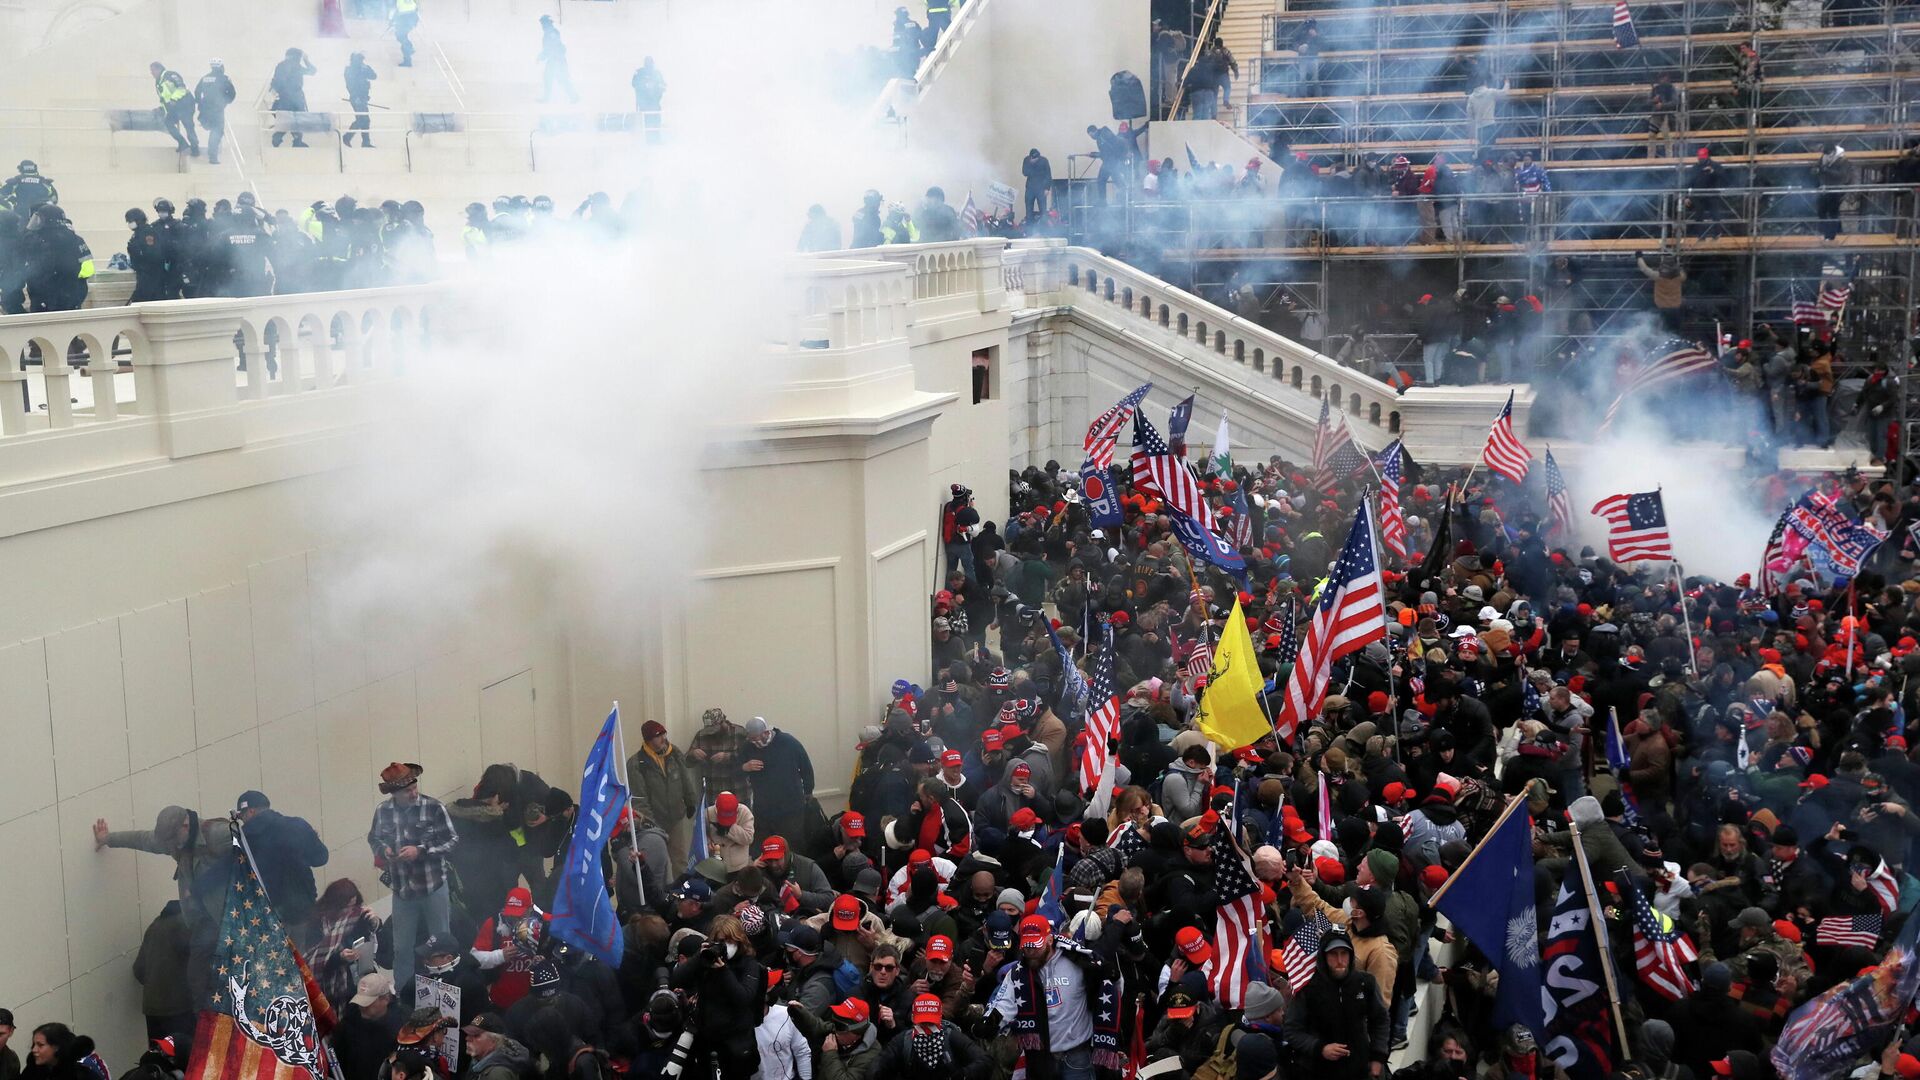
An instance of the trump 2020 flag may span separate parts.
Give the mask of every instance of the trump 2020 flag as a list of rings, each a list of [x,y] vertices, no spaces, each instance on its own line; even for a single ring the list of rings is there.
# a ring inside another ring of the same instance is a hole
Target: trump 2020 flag
[[[1537,1034],[1544,1029],[1541,964],[1534,886],[1531,821],[1525,809],[1515,806],[1507,813],[1435,896],[1433,905],[1450,919],[1499,969],[1499,984],[1494,1006],[1495,1025],[1500,1029],[1519,1022]]]
[[[274,910],[236,829],[230,858],[235,862],[229,886],[224,886],[223,916],[210,962],[214,968],[211,1001],[202,1000],[187,1072],[188,1080],[216,1080],[239,1076],[251,1080],[321,1080],[331,1073],[321,1038],[333,1024],[332,1012]]]
[[[1916,938],[1920,933],[1920,918],[1909,918],[1903,931],[1882,962],[1833,987],[1800,1008],[1790,1017],[1770,1057],[1782,1080],[1818,1080],[1843,1075],[1863,1053],[1877,1055],[1903,1019],[1920,990],[1920,957],[1916,957]]]
[[[620,927],[602,871],[602,854],[628,802],[628,792],[615,748],[619,719],[616,703],[591,749],[585,766],[574,830],[557,886],[549,927],[554,936],[578,947],[613,967],[618,965],[623,954]]]

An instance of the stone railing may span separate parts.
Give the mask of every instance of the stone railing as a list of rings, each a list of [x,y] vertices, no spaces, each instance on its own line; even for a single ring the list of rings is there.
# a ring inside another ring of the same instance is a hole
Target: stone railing
[[[915,324],[942,318],[1000,310],[1007,298],[1003,284],[1002,261],[1006,251],[1006,241],[996,238],[980,238],[938,244],[890,245],[858,251],[852,257],[906,266]]]
[[[263,420],[279,400],[315,400],[354,393],[356,386],[388,379],[403,369],[407,350],[424,343],[440,293],[430,286],[254,298],[189,300],[0,317],[1,384],[0,417],[0,483],[161,458],[183,458],[312,428],[320,420],[311,409],[279,409],[280,421]]]

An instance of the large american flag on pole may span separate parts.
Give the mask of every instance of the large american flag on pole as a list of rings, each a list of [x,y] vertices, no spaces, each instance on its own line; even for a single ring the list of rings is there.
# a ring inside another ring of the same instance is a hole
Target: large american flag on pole
[[[1546,481],[1546,493],[1549,512],[1548,533],[1558,531],[1568,536],[1572,534],[1573,521],[1569,489],[1549,447],[1545,454],[1544,462]]]
[[[1689,375],[1718,368],[1718,360],[1710,353],[1696,344],[1675,338],[1659,346],[1653,359],[1630,376],[1606,412],[1597,430],[1603,432],[1608,429],[1628,397]]]
[[[1363,503],[1358,509],[1348,537],[1325,582],[1292,671],[1275,725],[1280,739],[1291,742],[1297,730],[1320,713],[1334,661],[1384,637],[1384,588],[1367,508]]]
[[[1335,418],[1328,401],[1323,400],[1316,434],[1313,458],[1315,487],[1324,491],[1366,467],[1367,459],[1354,444],[1351,432],[1343,416]]]
[[[1696,986],[1685,965],[1697,960],[1697,950],[1686,933],[1678,928],[1673,919],[1651,907],[1641,890],[1628,879],[1625,885],[1631,898],[1633,943],[1636,974],[1640,982],[1669,1001],[1677,1001],[1691,993]]]
[[[1401,504],[1400,491],[1402,480],[1402,442],[1397,439],[1380,452],[1377,459],[1381,483],[1379,506],[1380,528],[1380,540],[1385,549],[1404,562],[1407,557],[1407,529]]]
[[[1514,392],[1510,391],[1509,397],[1490,429],[1482,459],[1489,469],[1518,484],[1523,482],[1529,470],[1531,455],[1515,433],[1512,416]]]
[[[1661,493],[1657,491],[1610,495],[1595,504],[1591,512],[1608,523],[1608,557],[1615,562],[1672,560],[1673,554]]]
[[[1133,418],[1134,428],[1132,463],[1132,481],[1135,488],[1161,500],[1193,519],[1208,531],[1216,531],[1214,516],[1198,479],[1188,462],[1174,454],[1142,412],[1136,412]]]
[[[1261,966],[1263,935],[1259,886],[1228,816],[1220,818],[1212,845],[1217,900],[1216,927],[1212,942],[1215,954],[1207,974],[1208,987],[1222,1007],[1232,1009],[1244,1006],[1246,987]]]
[[[1111,625],[1104,627],[1103,644],[1094,660],[1087,719],[1087,735],[1079,764],[1080,789],[1083,795],[1092,792],[1100,782],[1103,773],[1109,768],[1112,755],[1112,740],[1117,733],[1119,713],[1119,700],[1113,688],[1114,655]]]
[[[1131,392],[1096,417],[1091,423],[1086,436],[1084,446],[1091,464],[1096,468],[1104,470],[1111,465],[1119,433],[1132,418],[1135,411],[1152,386],[1150,381]]]
[[[1639,38],[1626,0],[1615,0],[1612,17],[1613,34],[1618,48],[1631,48],[1637,46]]]

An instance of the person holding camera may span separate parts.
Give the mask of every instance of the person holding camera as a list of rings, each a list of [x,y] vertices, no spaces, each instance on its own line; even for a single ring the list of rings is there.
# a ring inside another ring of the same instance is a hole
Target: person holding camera
[[[746,931],[737,918],[725,915],[714,918],[709,936],[696,953],[679,963],[671,974],[671,986],[692,996],[692,1025],[696,1034],[691,1049],[691,1061],[696,1070],[717,1067],[722,1080],[749,1080],[759,1064],[755,1031],[765,1010],[766,985],[765,970],[756,957]]]

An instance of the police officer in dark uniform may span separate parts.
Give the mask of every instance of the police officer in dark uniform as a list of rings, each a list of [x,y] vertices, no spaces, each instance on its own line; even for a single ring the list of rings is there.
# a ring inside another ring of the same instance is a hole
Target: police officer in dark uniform
[[[20,218],[0,207],[0,314],[19,314],[26,311],[24,237],[24,224]]]
[[[165,289],[171,273],[169,243],[170,237],[152,223],[145,212],[137,207],[126,210],[125,219],[132,231],[127,247],[129,264],[136,275],[136,282],[129,303],[170,299]]]
[[[237,205],[227,217],[219,234],[219,241],[225,255],[226,277],[221,295],[235,297],[263,296],[272,293],[271,257],[272,253],[271,233],[252,193],[246,192],[239,195]]]
[[[35,162],[23,159],[19,164],[17,174],[0,187],[0,210],[10,210],[24,223],[28,222],[34,210],[44,203],[58,203],[58,194],[51,180],[41,175]]]
[[[224,137],[226,108],[237,98],[236,88],[225,72],[222,60],[215,59],[210,62],[210,71],[197,82],[193,95],[198,107],[200,125],[207,129],[207,159],[210,164],[219,164],[219,150]]]
[[[208,209],[204,201],[198,198],[189,198],[175,229],[180,266],[183,276],[183,296],[193,298],[216,295],[217,267],[211,246],[212,226],[208,218]]]
[[[299,48],[289,48],[284,58],[275,68],[271,83],[276,96],[271,109],[276,112],[306,112],[308,107],[304,86],[304,78],[318,71]],[[292,133],[292,146],[303,148],[307,146],[301,133],[297,130]],[[275,130],[271,142],[274,147],[280,146],[288,131]]]
[[[343,145],[351,146],[355,131],[361,133],[362,146],[370,149],[373,145],[370,140],[370,116],[369,112],[371,85],[378,77],[373,68],[367,64],[363,53],[352,53],[350,63],[343,72],[350,105],[355,114],[355,118],[349,130],[343,137]]]
[[[44,312],[76,310],[82,306],[88,293],[88,282],[95,273],[91,250],[74,231],[64,210],[51,202],[41,204],[34,212],[25,233],[26,284],[33,312]]]
[[[166,131],[176,140],[177,150],[198,157],[200,152],[194,118],[195,101],[182,76],[158,61],[153,61],[149,67]]]
[[[165,255],[166,265],[157,286],[162,299],[178,299],[183,295],[185,278],[184,232],[175,216],[175,208],[169,199],[162,197],[154,200],[152,205],[153,215],[151,225],[158,238],[156,245]]]
[[[861,248],[881,246],[886,240],[882,232],[881,211],[883,196],[876,190],[870,189],[863,194],[862,207],[853,215],[850,248]]]
[[[925,9],[927,18],[926,39],[930,46],[937,46],[939,39],[946,32],[950,25],[953,0],[927,0]]]

